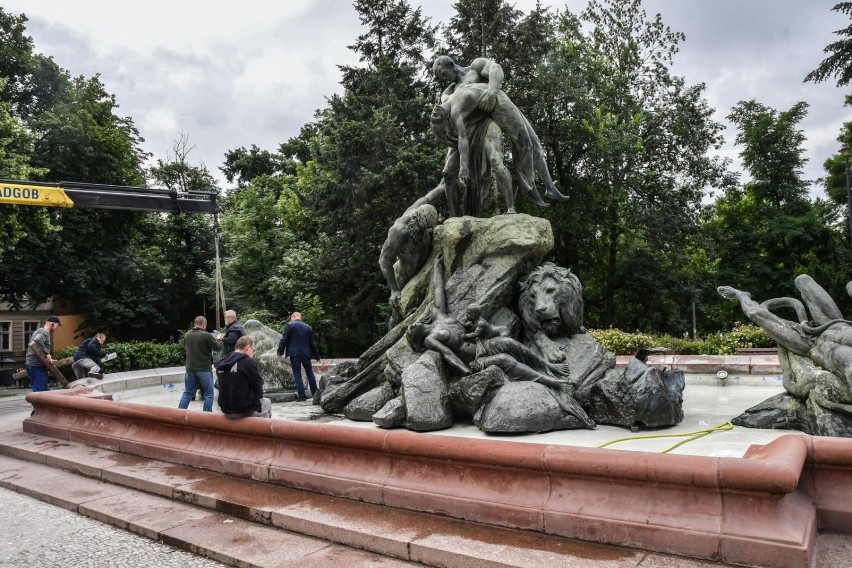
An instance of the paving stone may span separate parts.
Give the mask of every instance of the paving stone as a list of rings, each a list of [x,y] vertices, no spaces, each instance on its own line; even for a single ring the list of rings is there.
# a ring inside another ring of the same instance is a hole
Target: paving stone
[[[3,511],[3,527],[0,533],[0,568],[53,568],[82,567],[99,568],[113,567],[154,568],[219,568],[224,564],[128,532],[4,488],[0,488],[0,507]]]

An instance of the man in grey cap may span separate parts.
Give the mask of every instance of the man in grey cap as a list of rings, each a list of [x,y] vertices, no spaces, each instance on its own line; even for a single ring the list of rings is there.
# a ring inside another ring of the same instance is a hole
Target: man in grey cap
[[[25,361],[25,367],[29,377],[31,386],[33,392],[48,391],[48,371],[46,365],[36,353],[31,345],[28,345]],[[39,346],[45,354],[46,361],[53,361],[51,354],[51,333],[57,328],[61,326],[60,319],[54,315],[50,315],[47,319],[43,327],[36,330],[31,337],[31,342]]]

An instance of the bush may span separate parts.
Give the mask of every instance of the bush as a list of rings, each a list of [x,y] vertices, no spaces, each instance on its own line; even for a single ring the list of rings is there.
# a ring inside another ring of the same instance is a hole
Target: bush
[[[639,349],[651,347],[659,346],[658,340],[652,335],[641,333],[632,333],[610,328],[605,330],[589,330],[590,334],[607,349],[619,355],[634,355]]]
[[[182,342],[164,343],[138,342],[128,343],[107,343],[103,348],[108,353],[113,352],[117,353],[117,358],[99,365],[105,374],[126,371],[167,367],[183,366],[185,362],[185,354]],[[77,348],[72,346],[64,349],[54,355],[56,360],[74,356]],[[71,365],[59,369],[69,381],[76,380]]]
[[[654,335],[636,332],[632,333],[616,329],[596,330],[589,330],[589,333],[607,349],[618,355],[634,355],[640,348],[655,347],[666,347],[672,350],[672,354],[707,355],[725,355],[734,354],[738,348],[775,347],[775,343],[763,329],[753,324],[743,324],[738,321],[730,332],[711,334],[703,339],[680,338],[667,335]]]
[[[717,353],[721,355],[734,354],[738,348],[755,348],[776,347],[775,341],[769,337],[763,329],[753,324],[744,324],[736,322],[733,330],[725,334],[719,334],[718,346]]]

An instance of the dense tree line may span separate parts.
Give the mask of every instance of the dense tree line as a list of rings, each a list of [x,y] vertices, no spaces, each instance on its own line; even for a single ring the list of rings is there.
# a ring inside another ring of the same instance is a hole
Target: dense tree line
[[[205,301],[196,272],[207,271],[213,255],[209,219],[179,215],[163,216],[130,212],[3,205],[0,214],[0,233],[7,235],[0,243],[0,299],[16,307],[32,306],[54,297],[68,307],[83,314],[88,329],[108,330],[115,339],[166,339],[177,336],[203,308]],[[170,187],[180,183],[196,189],[215,189],[212,176],[182,163],[160,162],[148,171],[143,167],[148,156],[141,148],[142,139],[131,118],[118,116],[116,99],[106,91],[98,77],[73,77],[48,57],[35,52],[32,39],[25,34],[26,15],[13,15],[0,10],[0,178],[37,181],[69,181],[138,186],[148,183]]]
[[[584,282],[588,325],[681,335],[695,324],[700,334],[728,327],[743,316],[716,295],[714,287],[725,283],[750,291],[759,299],[795,295],[793,280],[798,273],[810,273],[839,300],[852,273],[846,225],[844,163],[836,156],[826,160],[828,200],[812,200],[802,175],[804,134],[798,126],[808,110],[803,101],[787,109],[772,109],[756,101],[741,101],[729,112],[746,173],[741,180],[714,151],[722,145],[722,125],[714,121],[702,84],[691,85],[670,70],[684,36],[642,10],[640,0],[591,0],[580,14],[537,7],[525,15],[506,0],[458,0],[449,22],[433,24],[406,0],[354,0],[365,31],[349,47],[360,57],[358,66],[340,66],[342,94],[332,96],[298,135],[271,151],[255,147],[229,149],[221,169],[232,188],[223,195],[224,283],[228,307],[277,323],[297,309],[315,326],[330,355],[356,355],[384,333],[389,293],[376,261],[388,228],[406,207],[438,184],[445,151],[429,131],[429,116],[441,93],[430,73],[433,57],[446,53],[463,65],[480,56],[494,58],[505,70],[504,90],[529,119],[542,141],[552,176],[569,201],[543,209],[521,202],[520,211],[549,218],[557,243],[548,260],[571,268]],[[2,244],[0,298],[18,302],[58,295],[81,306],[89,320],[121,333],[163,336],[184,325],[211,293],[212,230],[209,218],[84,211],[62,212],[4,207],[0,223],[14,238]],[[115,116],[116,103],[96,78],[74,78],[32,50],[22,18],[0,12],[4,41],[0,49],[0,166],[2,177],[191,187],[217,190],[207,171],[189,166],[185,141],[176,143],[175,155],[145,171],[139,135],[130,119]],[[832,54],[809,80],[844,79],[852,66],[848,39],[825,48]],[[487,204],[488,215],[500,211],[496,197]],[[852,126],[837,125],[846,140]],[[852,15],[846,1],[834,8]]]

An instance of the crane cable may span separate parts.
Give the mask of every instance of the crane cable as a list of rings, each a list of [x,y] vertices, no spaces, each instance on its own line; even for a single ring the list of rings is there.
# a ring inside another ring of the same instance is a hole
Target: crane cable
[[[214,225],[215,266],[215,292],[216,314],[216,328],[219,329],[222,325],[221,318],[223,313],[227,310],[225,300],[222,278],[219,249],[220,241],[219,233],[218,212],[213,215]]]
[[[603,448],[612,444],[625,441],[661,438],[668,438],[689,436],[689,438],[683,440],[659,453],[667,453],[686,443],[693,441],[712,433],[731,430],[734,426],[729,420],[719,425],[705,429],[691,432],[670,434],[662,434],[644,435],[618,438],[598,445],[597,448]]]

